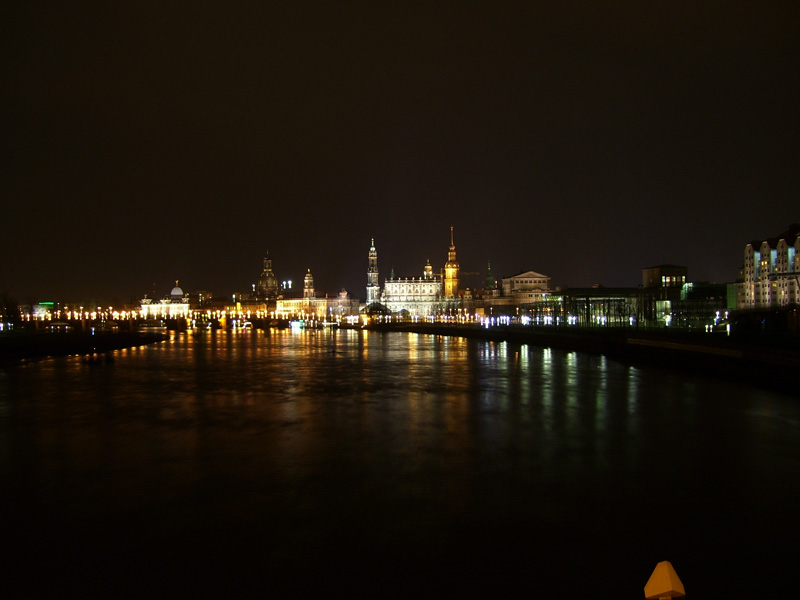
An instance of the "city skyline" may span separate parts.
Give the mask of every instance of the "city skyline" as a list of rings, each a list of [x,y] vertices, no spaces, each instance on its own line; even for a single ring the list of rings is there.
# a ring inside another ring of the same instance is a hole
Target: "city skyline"
[[[451,225],[447,260],[438,268],[435,260],[426,259],[426,264],[413,273],[398,273],[393,267],[385,268],[380,260],[381,252],[376,249],[377,245],[373,237],[365,257],[363,286],[350,289],[342,287],[336,290],[323,289],[314,284],[317,297],[335,297],[341,292],[347,292],[349,297],[370,304],[369,287],[375,285],[380,294],[387,281],[406,281],[414,279],[420,280],[432,276],[439,280],[445,279],[445,272],[451,260],[456,260],[456,246],[454,242],[454,229]],[[288,274],[281,272],[280,265],[275,273],[273,257],[267,251],[263,258],[262,270],[253,276],[250,282],[234,290],[215,290],[213,285],[187,286],[187,293],[207,295],[210,291],[217,298],[247,298],[255,295],[266,268],[275,281],[279,296],[287,298],[302,298],[304,294],[303,278],[310,276],[316,281],[317,275],[310,266],[304,272]],[[143,299],[157,300],[169,297],[166,289],[178,289],[182,284],[180,278],[171,280],[166,287],[154,282],[149,290],[127,299],[111,298],[107,295],[92,298],[85,296],[68,298],[64,297],[42,298],[37,299],[30,295],[11,299],[30,303],[47,300],[71,303],[80,301],[99,302],[100,306],[110,302],[115,305],[137,303]],[[500,289],[502,280],[533,270],[527,267],[505,272],[488,263],[483,270],[472,272],[461,267],[456,261],[458,289],[478,291],[486,287],[487,275],[491,274],[496,287]],[[641,287],[643,271],[669,267],[691,272],[690,265],[675,266],[673,262],[639,268],[639,281],[629,285],[613,287],[632,288]],[[775,244],[779,238],[788,239],[790,246],[800,225],[793,223],[786,232],[770,236],[770,244]],[[555,282],[547,288],[553,290],[586,287],[560,282]],[[700,283],[735,283],[740,277],[724,282],[706,282],[690,277],[685,282]],[[746,242],[745,247],[760,247],[761,240]],[[259,298],[263,296],[263,289],[257,292]],[[553,278],[544,274],[548,282]],[[601,287],[611,287],[601,284],[595,284]]]
[[[550,275],[555,286],[636,286],[643,268],[664,262],[688,266],[693,281],[735,281],[746,242],[775,235],[796,220],[800,174],[797,57],[800,19],[794,3],[709,3],[694,5],[535,6],[501,3],[485,8],[349,6],[323,7],[197,6],[190,11],[142,2],[136,8],[20,5],[9,8],[3,23],[6,109],[2,113],[5,172],[0,184],[5,203],[0,290],[19,300],[110,296],[126,301],[157,289],[166,292],[177,277],[190,289],[245,293],[257,277],[263,255],[270,251],[280,278],[300,277],[311,267],[318,289],[364,297],[365,249],[373,237],[381,249],[381,272],[413,277],[429,258],[437,271],[446,259],[447,228],[454,225],[462,270],[483,272],[490,261],[497,277],[529,268]]]

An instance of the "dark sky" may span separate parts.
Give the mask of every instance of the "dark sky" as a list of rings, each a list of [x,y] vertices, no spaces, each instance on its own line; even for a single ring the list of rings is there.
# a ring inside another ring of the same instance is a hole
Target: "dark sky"
[[[285,2],[282,9],[264,8],[265,3],[16,3],[0,13],[2,49],[2,249],[0,289],[21,300],[131,299],[153,291],[165,295],[178,278],[185,290],[210,290],[219,295],[250,289],[269,251],[278,278],[299,280],[311,267],[318,291],[335,294],[343,287],[363,300],[370,238],[376,238],[382,280],[393,267],[397,276],[419,276],[428,257],[437,270],[445,263],[452,224],[462,271],[484,272],[489,260],[497,277],[531,269],[551,276],[554,285],[639,285],[642,267],[668,262],[687,266],[692,281],[734,281],[746,242],[778,234],[800,218],[800,11],[796,2],[705,2],[494,3],[468,10],[460,3],[338,3]]]

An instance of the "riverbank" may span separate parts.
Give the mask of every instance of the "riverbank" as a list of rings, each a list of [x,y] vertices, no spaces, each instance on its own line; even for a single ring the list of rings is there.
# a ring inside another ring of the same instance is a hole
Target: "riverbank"
[[[375,331],[402,331],[433,335],[445,335],[499,342],[507,342],[603,355],[632,364],[649,364],[732,379],[744,380],[762,387],[800,394],[800,340],[797,336],[785,335],[752,334],[728,336],[721,333],[715,333],[657,330],[617,329],[584,329],[536,328],[525,326],[497,326],[488,328],[475,325],[411,323],[392,323],[370,326]]]
[[[114,350],[159,342],[166,338],[163,334],[152,332],[132,332],[128,331],[114,332],[67,332],[23,331],[0,335],[0,360],[9,361],[50,356],[84,355],[93,356]]]

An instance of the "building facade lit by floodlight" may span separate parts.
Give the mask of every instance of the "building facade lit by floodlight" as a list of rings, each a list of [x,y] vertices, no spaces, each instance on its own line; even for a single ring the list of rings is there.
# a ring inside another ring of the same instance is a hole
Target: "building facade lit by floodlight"
[[[309,268],[304,278],[302,297],[290,298],[279,296],[276,301],[275,316],[280,319],[292,319],[297,318],[324,321],[336,321],[344,317],[359,314],[360,300],[350,298],[349,293],[344,289],[335,297],[317,297],[312,273]]]
[[[800,224],[796,223],[791,225],[787,231],[775,237],[764,240],[757,240],[747,244],[744,250],[744,260],[737,285],[737,309],[778,308],[800,303],[800,228]]]
[[[367,286],[367,310],[384,310],[390,313],[424,317],[439,314],[461,305],[459,290],[459,265],[457,261],[452,228],[447,261],[439,275],[435,274],[429,259],[420,277],[396,278],[394,274],[385,280],[382,290],[379,284],[378,256],[374,241],[372,240],[368,257]]]
[[[168,296],[156,301],[145,296],[140,302],[142,318],[147,319],[170,318],[189,318],[191,311],[189,297],[178,284],[180,283],[176,280],[175,285]]]

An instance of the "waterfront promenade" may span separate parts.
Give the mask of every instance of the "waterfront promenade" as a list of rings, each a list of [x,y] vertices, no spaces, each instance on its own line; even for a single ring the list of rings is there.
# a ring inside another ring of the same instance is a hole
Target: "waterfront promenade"
[[[800,392],[800,348],[798,336],[756,333],[728,335],[721,333],[692,332],[681,330],[623,328],[564,328],[505,325],[487,327],[469,324],[389,323],[370,326],[375,331],[401,331],[432,335],[443,335],[510,343],[525,344],[562,350],[602,354],[614,359],[634,364],[647,364],[748,381],[764,387],[795,393]]]

